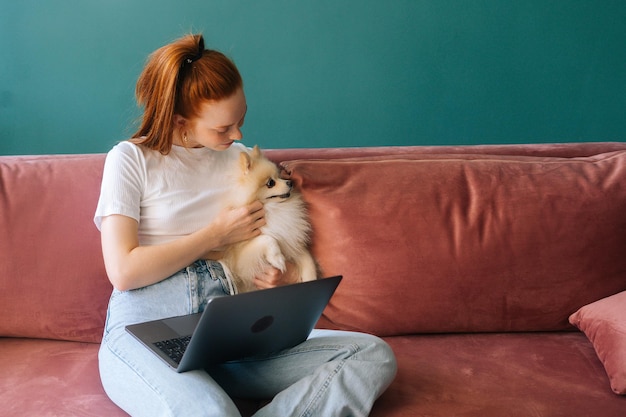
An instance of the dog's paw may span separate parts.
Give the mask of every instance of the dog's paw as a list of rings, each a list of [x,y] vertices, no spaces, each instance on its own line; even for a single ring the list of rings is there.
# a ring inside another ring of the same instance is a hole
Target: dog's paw
[[[301,276],[302,282],[312,281],[317,279],[317,272],[315,268],[304,268],[303,267]]]
[[[282,272],[286,272],[286,261],[278,245],[274,243],[267,246],[265,254],[265,260],[272,266]]]

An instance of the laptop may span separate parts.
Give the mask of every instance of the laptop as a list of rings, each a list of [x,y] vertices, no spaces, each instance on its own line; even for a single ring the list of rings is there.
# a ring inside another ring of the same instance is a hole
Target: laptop
[[[326,278],[229,296],[216,297],[209,300],[204,311],[200,313],[157,320],[126,326],[126,330],[177,372],[184,372],[197,369],[209,368],[213,365],[243,358],[268,354],[292,347],[307,339],[341,280],[342,276]]]

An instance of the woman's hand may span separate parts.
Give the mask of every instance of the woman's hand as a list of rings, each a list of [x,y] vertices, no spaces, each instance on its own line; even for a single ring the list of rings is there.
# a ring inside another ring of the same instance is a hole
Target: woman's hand
[[[226,209],[221,211],[209,226],[211,230],[211,234],[220,240],[217,246],[207,247],[207,251],[200,257],[203,259],[210,259],[217,260],[222,258],[224,248],[232,244],[251,239],[257,236],[261,233],[260,228],[265,225],[265,213],[263,204],[259,201],[255,201],[243,207]]]
[[[283,272],[269,265],[262,274],[254,278],[254,285],[259,289],[264,289],[296,283],[302,281],[297,266],[292,263],[288,262],[286,264],[286,271]]]

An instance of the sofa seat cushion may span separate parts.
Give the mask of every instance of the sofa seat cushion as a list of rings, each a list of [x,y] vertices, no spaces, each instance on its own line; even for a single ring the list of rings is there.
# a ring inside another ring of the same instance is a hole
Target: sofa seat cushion
[[[105,416],[114,417],[127,415],[108,399],[100,383],[97,359],[99,344],[35,339],[11,338],[0,338],[0,404],[2,404],[2,414],[8,416],[71,416],[96,417]]]
[[[591,345],[582,333],[560,333],[460,334],[385,337],[397,356],[399,369],[396,379],[374,406],[371,417],[388,417],[412,415],[486,417],[494,416],[525,417],[529,415],[551,417],[582,415],[623,417],[626,406],[626,398],[612,393],[608,386],[608,378]],[[0,338],[0,399],[4,416],[127,416],[106,397],[98,378],[97,344],[30,339]],[[236,401],[243,415],[251,415],[254,409],[253,402]],[[597,405],[602,403],[602,414],[597,411]]]
[[[300,188],[308,205],[313,229],[313,253],[325,275],[345,275],[343,280],[325,312],[320,325],[387,335],[439,332],[551,331],[573,329],[568,320],[569,315],[585,304],[626,289],[624,248],[626,244],[626,150],[585,157],[568,158],[495,155],[400,155],[330,160],[297,160],[284,162],[283,167]]]
[[[626,398],[614,394],[609,387],[609,381],[589,341],[580,332],[544,333],[458,334],[401,336],[385,338],[395,352],[399,367],[398,375],[390,387],[375,404],[370,417],[389,417],[418,416],[441,417],[459,416],[470,417],[560,417],[585,416],[624,417],[626,409]]]

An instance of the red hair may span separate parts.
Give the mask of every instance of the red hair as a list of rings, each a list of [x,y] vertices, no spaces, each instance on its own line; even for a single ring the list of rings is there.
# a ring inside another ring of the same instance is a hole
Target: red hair
[[[197,117],[200,106],[204,101],[225,99],[243,86],[243,81],[237,68],[231,60],[218,51],[205,49],[203,35],[197,34],[186,36],[160,48],[151,54],[138,80],[135,91],[138,104],[144,108],[141,126],[133,136],[132,142],[166,154],[170,152],[172,146],[174,126],[174,115],[178,114],[187,119]]]

